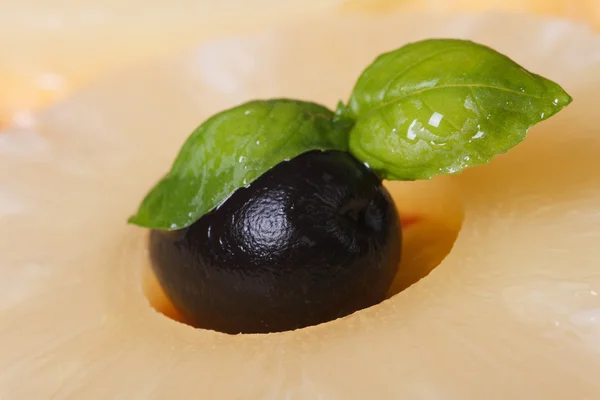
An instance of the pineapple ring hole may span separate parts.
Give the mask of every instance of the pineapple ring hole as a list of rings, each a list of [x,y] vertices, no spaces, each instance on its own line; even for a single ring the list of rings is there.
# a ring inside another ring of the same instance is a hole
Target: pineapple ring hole
[[[404,182],[384,182],[389,191],[399,212],[402,224],[402,260],[387,297],[390,298],[413,285],[433,271],[450,252],[459,233],[463,219],[463,209],[460,197],[451,177],[441,177],[428,181]],[[162,289],[152,270],[149,260],[143,266],[142,281],[143,291],[151,307],[165,316],[175,321],[189,325],[185,318],[172,304]]]

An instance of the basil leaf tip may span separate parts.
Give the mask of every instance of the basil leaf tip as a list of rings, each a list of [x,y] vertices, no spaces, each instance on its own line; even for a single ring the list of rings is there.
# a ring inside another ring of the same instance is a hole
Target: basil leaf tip
[[[399,49],[379,56],[359,77],[344,113],[358,120],[350,133],[349,149],[356,157],[365,162],[383,178],[404,180],[427,179],[439,174],[456,173],[467,167],[488,163],[495,155],[505,152],[523,140],[529,128],[555,114],[572,101],[571,97],[556,83],[528,71],[507,57],[490,48],[470,41],[449,39],[432,39],[410,44]]]

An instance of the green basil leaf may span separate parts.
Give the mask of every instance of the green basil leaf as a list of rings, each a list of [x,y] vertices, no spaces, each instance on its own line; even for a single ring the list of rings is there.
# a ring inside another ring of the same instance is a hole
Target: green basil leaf
[[[572,101],[571,97],[557,84],[526,70],[507,57],[485,46],[462,40],[439,39],[417,42],[380,56],[365,70],[356,83],[347,107],[338,107],[337,114],[358,119],[350,134],[349,149],[355,155],[386,179],[428,179],[438,174],[455,173],[467,167],[489,162],[495,155],[505,152],[524,139],[527,131],[531,126],[552,116]]]
[[[150,191],[143,201],[136,215],[129,219],[130,223],[149,228],[171,230],[187,227],[225,200],[237,189],[248,185],[277,164],[311,150],[338,150],[347,151],[349,125],[344,121],[333,122],[334,114],[328,109],[313,103],[281,99],[264,101],[252,101],[215,115],[199,126],[185,142],[169,173]]]

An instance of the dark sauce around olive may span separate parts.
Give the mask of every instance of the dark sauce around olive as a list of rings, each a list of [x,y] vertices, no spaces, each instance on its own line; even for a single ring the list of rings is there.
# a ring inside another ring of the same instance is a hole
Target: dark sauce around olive
[[[379,303],[384,299],[396,273],[400,259],[401,243],[400,223],[392,200],[378,177],[368,168],[348,153],[339,151],[311,151],[288,161],[281,162],[245,188],[238,189],[222,204],[187,228],[176,231],[152,230],[150,236],[150,254],[153,269],[162,287],[175,306],[193,326],[229,333],[264,333],[291,330],[329,321]]]

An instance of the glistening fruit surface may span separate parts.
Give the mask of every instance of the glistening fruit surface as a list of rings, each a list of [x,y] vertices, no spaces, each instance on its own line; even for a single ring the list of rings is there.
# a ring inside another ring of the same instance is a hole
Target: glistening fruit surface
[[[216,209],[202,217],[188,228],[176,231],[153,230],[150,235],[149,250],[153,269],[169,298],[194,326],[230,333],[265,333],[296,329],[329,321],[381,302],[385,298],[396,273],[400,259],[401,231],[395,205],[376,175],[347,152],[315,150],[278,164],[247,187],[238,190]]]

